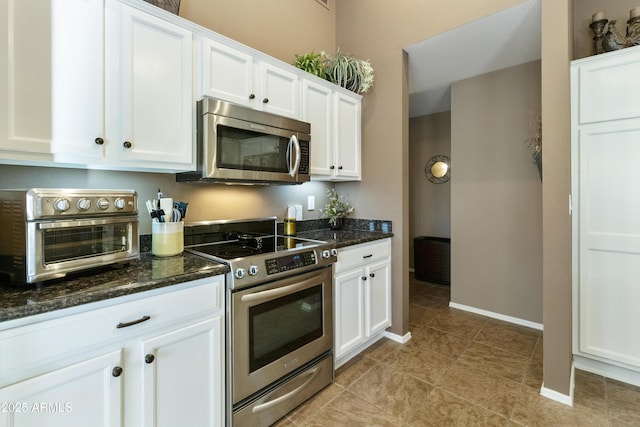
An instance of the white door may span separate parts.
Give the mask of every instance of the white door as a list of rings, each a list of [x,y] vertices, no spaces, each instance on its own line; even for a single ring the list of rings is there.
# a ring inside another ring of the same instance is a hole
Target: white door
[[[330,167],[333,165],[334,149],[333,114],[333,93],[331,89],[306,79],[302,83],[303,91],[302,101],[303,103],[302,120],[311,123],[310,163],[310,172],[313,178],[318,179],[331,178],[334,170]]]
[[[84,427],[91,426],[114,427],[122,425],[122,385],[126,372],[113,371],[121,366],[121,349],[110,353],[62,368],[0,389],[0,405],[5,405],[0,412],[0,427]]]
[[[357,269],[336,275],[334,285],[335,293],[334,297],[335,303],[334,307],[335,319],[334,331],[335,347],[335,359],[339,358],[350,350],[356,347],[365,340],[365,321],[364,298],[364,287],[362,281],[364,274],[364,269]]]
[[[134,8],[121,3],[116,24],[107,27],[107,41],[118,40],[116,52],[110,50],[112,60],[120,66],[110,70],[118,73],[108,80],[118,86],[120,98],[108,98],[115,109],[110,111],[114,125],[119,127],[111,147],[116,164],[131,164],[142,168],[186,170],[195,168],[193,129],[193,111],[195,107],[192,84],[192,35],[190,31]]]
[[[139,364],[142,370],[141,400],[143,404],[143,418],[142,426],[151,427],[197,426],[212,427],[224,425],[224,351],[223,318],[219,317],[191,325],[142,342]]]
[[[369,265],[366,269],[366,289],[365,293],[367,301],[366,303],[367,319],[367,337],[385,329],[391,325],[391,287],[390,262],[387,260]]]
[[[640,342],[635,327],[640,324],[640,313],[638,306],[640,295],[640,195],[637,188],[640,181],[640,119],[582,127],[579,134],[579,299],[580,351],[638,367],[640,367]]]
[[[227,46],[210,39],[205,38],[202,42],[202,64],[203,70],[201,95],[207,96],[246,106],[252,106],[256,97],[253,80],[253,56]]]
[[[356,99],[336,92],[334,113],[335,115],[335,144],[336,148],[335,165],[336,169],[335,174],[338,179],[347,180],[360,180],[361,176],[361,108],[360,99]]]

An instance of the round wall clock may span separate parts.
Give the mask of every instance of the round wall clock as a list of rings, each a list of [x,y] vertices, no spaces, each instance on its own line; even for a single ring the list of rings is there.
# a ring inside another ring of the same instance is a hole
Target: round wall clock
[[[425,170],[425,175],[428,180],[433,183],[437,184],[441,184],[449,181],[451,169],[450,164],[450,160],[447,156],[439,155],[433,157],[426,163]]]

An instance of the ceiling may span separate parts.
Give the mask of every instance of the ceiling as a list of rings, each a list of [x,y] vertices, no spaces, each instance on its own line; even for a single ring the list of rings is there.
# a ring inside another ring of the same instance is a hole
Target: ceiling
[[[409,46],[404,49],[408,53],[409,91],[409,117],[415,117],[450,110],[450,89],[451,83],[497,70],[541,59],[541,13],[540,0],[527,0],[522,3]]]

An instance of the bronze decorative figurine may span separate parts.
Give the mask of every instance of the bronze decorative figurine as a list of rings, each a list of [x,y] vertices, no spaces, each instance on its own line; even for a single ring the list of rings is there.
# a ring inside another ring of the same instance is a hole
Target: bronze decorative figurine
[[[640,6],[630,10],[630,18],[627,22],[626,35],[621,35],[616,26],[616,20],[607,20],[604,16],[604,12],[597,12],[592,17],[592,22],[589,26],[592,30],[594,34],[593,41],[593,46],[594,54],[600,54],[606,52],[617,50],[633,46],[640,45]]]

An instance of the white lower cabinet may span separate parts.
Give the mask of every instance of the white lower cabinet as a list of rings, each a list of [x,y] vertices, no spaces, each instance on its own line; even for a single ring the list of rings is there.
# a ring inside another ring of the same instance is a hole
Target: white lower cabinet
[[[81,427],[92,426],[113,427],[122,425],[122,376],[113,376],[113,370],[121,365],[122,349],[117,349],[106,354],[85,360],[25,380],[0,389],[0,426],[41,427]]]
[[[337,368],[382,337],[386,328],[391,325],[391,244],[389,238],[379,241],[357,245],[339,250],[337,262],[335,266],[334,288],[334,337],[335,367]]]
[[[0,372],[0,427],[27,426],[174,426],[179,425],[220,426],[225,424],[224,323],[224,278],[220,276],[124,297],[125,301],[105,307],[103,303],[86,304],[78,314],[78,307],[59,311],[59,317],[33,316],[32,324],[21,318],[17,327],[11,327],[15,321],[0,323],[0,352],[2,359]]]

